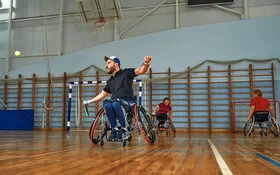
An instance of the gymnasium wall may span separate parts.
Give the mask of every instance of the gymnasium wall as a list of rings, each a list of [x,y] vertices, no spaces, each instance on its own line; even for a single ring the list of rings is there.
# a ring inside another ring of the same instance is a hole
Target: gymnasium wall
[[[268,31],[276,26],[280,22],[274,21],[271,25],[269,17],[264,19],[267,23],[260,19],[266,16],[280,16],[280,5],[278,0],[263,1],[259,0],[248,0],[249,5],[248,10],[249,14],[248,19],[256,19],[259,25],[252,27],[253,23],[246,21],[244,15],[239,15],[217,8],[211,6],[203,7],[187,7],[184,0],[180,1],[179,12],[179,29],[175,31],[175,6],[169,3],[153,12],[146,18],[121,36],[122,41],[126,39],[132,42],[124,42],[120,41],[112,45],[117,49],[111,51],[110,45],[105,44],[114,40],[114,32],[120,33],[129,26],[149,11],[161,1],[121,1],[124,8],[124,19],[118,22],[116,27],[113,22],[108,22],[103,30],[99,31],[92,30],[92,21],[86,24],[82,22],[77,12],[75,1],[66,1],[48,0],[36,1],[32,0],[14,1],[13,18],[11,29],[11,39],[9,55],[11,56],[9,69],[13,71],[31,64],[44,61],[47,57],[44,55],[48,54],[50,58],[56,59],[59,51],[59,42],[61,39],[62,46],[61,50],[63,55],[70,55],[70,59],[74,57],[87,59],[82,49],[88,48],[92,51],[91,58],[96,60],[105,54],[118,54],[122,59],[129,60],[134,54],[134,58],[142,58],[143,54],[151,53],[157,57],[166,60],[165,56],[174,57],[182,56],[175,53],[187,50],[189,66],[193,66],[192,60],[200,59],[198,63],[205,59],[237,59],[241,57],[255,58],[268,58],[275,57],[274,54],[268,54],[267,48],[263,49],[267,52],[261,55],[256,52],[256,56],[248,54],[243,55],[240,48],[229,50],[235,54],[229,57],[231,53],[224,49],[226,46],[231,47],[226,42],[224,46],[216,45],[222,49],[218,50],[213,46],[222,41],[217,36],[227,39],[233,40],[232,45],[239,44],[238,36],[245,40],[247,35],[255,40],[251,43],[251,39],[244,44],[252,47],[256,46],[256,42],[261,41],[259,35],[268,34],[270,36],[279,36],[273,31]],[[1,66],[5,65],[5,58],[7,54],[8,40],[7,31],[8,27],[7,18],[8,9],[0,9],[0,27],[4,32],[0,34],[3,52],[0,52]],[[226,5],[227,8],[243,13],[243,0],[236,0],[235,4]],[[62,35],[60,35],[60,17],[59,19],[60,7],[63,9]],[[21,50],[21,57],[14,57],[14,50]],[[132,45],[136,47],[131,52],[126,50],[127,54],[123,53],[122,49],[127,50]],[[204,51],[205,46],[209,47],[208,41],[210,42],[212,52]],[[103,44],[109,46],[104,53],[104,46],[96,47],[97,50],[91,48]],[[131,7],[145,7],[144,9],[132,10],[127,10]],[[216,54],[224,51],[229,55],[218,55]],[[0,70],[1,78],[5,72],[5,68]],[[191,51],[195,52],[199,49],[200,55],[195,55]],[[130,62],[126,61],[128,66],[135,66]],[[193,45],[196,49],[186,49]],[[197,42],[198,37],[204,43]],[[151,49],[161,54],[156,55]],[[72,55],[73,52],[79,52],[79,54]],[[236,23],[226,23],[231,21],[236,21]],[[212,46],[212,40],[217,43]],[[143,51],[139,53],[140,46]],[[65,3],[62,8],[61,2]],[[47,19],[42,18],[47,15]],[[247,22],[251,24],[243,25]],[[234,38],[227,37],[227,35],[231,36]],[[149,41],[149,44],[143,40]],[[239,52],[241,55],[235,55]],[[99,55],[95,53],[102,53]],[[187,65],[179,64],[183,66]]]
[[[188,128],[189,115],[194,116],[194,129],[210,129],[230,130],[230,103],[235,99],[229,100],[228,88],[226,83],[219,84],[219,76],[228,78],[226,71],[213,75],[218,70],[228,70],[229,63],[216,64],[208,63],[203,64],[197,71],[203,71],[193,74],[204,78],[192,78],[193,84],[188,83],[187,74],[182,74],[179,79],[173,79],[168,83],[168,73],[175,74],[185,71],[188,67],[192,68],[206,60],[224,61],[235,60],[246,58],[254,60],[264,60],[263,64],[247,61],[232,65],[235,70],[239,70],[245,74],[240,84],[236,86],[237,95],[235,100],[250,98],[249,94],[252,88],[264,88],[265,97],[280,100],[280,91],[279,63],[276,58],[268,62],[266,60],[280,57],[279,47],[280,43],[280,16],[231,21],[236,17],[228,16],[230,22],[224,22],[213,24],[185,27],[170,30],[170,26],[164,31],[142,35],[139,28],[135,29],[121,40],[112,41],[112,35],[105,35],[108,30],[98,35],[94,33],[89,36],[85,30],[78,28],[74,20],[66,18],[65,32],[63,33],[65,52],[63,56],[16,58],[11,59],[11,71],[7,74],[8,79],[15,79],[6,83],[9,90],[5,91],[5,75],[1,74],[0,89],[0,99],[6,92],[6,101],[9,109],[35,109],[35,127],[63,128],[65,121],[65,109],[67,101],[64,91],[68,88],[63,86],[73,80],[80,81],[80,71],[91,65],[96,65],[83,72],[82,80],[89,78],[95,79],[98,69],[95,66],[104,70],[104,55],[116,55],[121,59],[122,67],[136,67],[142,65],[144,55],[153,55],[153,60],[151,64],[152,72],[138,78],[145,79],[152,75],[154,77],[162,77],[166,79],[160,82],[154,82],[153,87],[147,87],[147,100],[147,110],[151,110],[164,96],[170,96],[174,104],[176,126],[184,129]],[[28,22],[15,22],[13,31],[12,48],[22,50],[22,55],[42,54],[46,53],[46,43],[48,47],[48,53],[53,55],[57,53],[58,39],[58,19],[46,20],[47,28],[42,27],[42,21]],[[196,91],[191,95],[193,106],[192,111],[188,112],[188,92],[192,92],[187,89],[189,85]],[[0,46],[5,46],[7,32],[3,24],[0,33]],[[206,97],[210,89],[213,100],[213,104],[222,103],[227,105],[218,107],[214,106],[210,107]],[[214,113],[210,116],[216,116],[213,124],[210,128],[208,116],[212,109],[222,115],[220,116]],[[92,97],[97,91],[94,86],[81,99]],[[48,107],[55,106],[51,113],[44,110],[44,97],[49,98],[45,101]],[[0,72],[3,73],[5,68],[5,60],[0,58]],[[82,127],[87,127],[91,118],[84,117]],[[24,11],[20,14],[26,17],[32,16],[31,11]],[[249,64],[253,64],[253,69],[266,69],[251,71],[253,75],[249,75],[250,69]],[[34,83],[36,92],[35,98],[31,96]],[[1,56],[5,57],[5,49],[1,47]],[[48,30],[47,43],[45,39],[44,30]],[[23,82],[16,80],[20,75],[25,79]],[[51,84],[52,78],[55,83],[54,93]],[[76,118],[72,118],[72,125],[75,126]],[[208,75],[208,65],[213,74]],[[99,79],[106,80],[107,76],[100,76]],[[156,32],[156,28],[152,27],[151,32]],[[215,92],[218,88],[222,89],[220,93]],[[255,72],[258,78],[252,78]],[[19,88],[22,93],[19,99]],[[73,33],[73,29],[77,29],[77,33]],[[95,106],[92,106],[92,111],[95,111]],[[72,116],[76,115],[77,108]],[[208,77],[211,81],[209,87]],[[65,79],[64,72],[68,75]],[[237,122],[242,123],[242,118]],[[272,62],[274,66],[272,70],[271,66]],[[274,78],[272,78],[272,72],[274,72]],[[21,99],[20,105],[17,100]],[[195,94],[203,93],[200,96]],[[259,81],[258,76],[263,81]]]
[[[169,97],[172,103],[173,119],[175,125],[178,130],[201,131],[215,132],[216,131],[229,131],[234,132],[242,130],[249,108],[250,93],[253,89],[260,88],[263,92],[263,96],[271,100],[271,104],[275,111],[279,115],[279,101],[275,98],[277,90],[274,83],[277,61],[277,59],[260,61],[250,60],[245,60],[241,62],[206,62],[195,69],[190,67],[187,72],[177,72],[169,67],[168,71],[160,72],[154,72],[152,67],[145,76],[154,79],[150,82],[147,80],[143,82],[142,103],[149,114],[151,114],[156,105],[161,102],[163,98]],[[71,130],[87,130],[91,124],[93,117],[102,106],[102,102],[96,103],[89,105],[90,116],[86,116],[81,101],[90,99],[99,93],[103,89],[104,85],[97,84],[85,85],[77,85],[73,87],[71,95],[68,95],[68,90],[69,82],[76,81],[91,81],[108,79],[106,74],[96,71],[97,72],[87,71],[91,68],[76,73],[75,75],[66,73],[62,76],[49,76],[46,78],[38,77],[34,73],[31,78],[23,78],[19,73],[18,80],[8,79],[8,75],[0,86],[0,93],[7,108],[1,108],[11,110],[34,109],[34,124],[35,128],[59,129],[66,129],[66,120],[70,117],[71,125]],[[137,82],[134,86],[135,95],[138,95],[138,85]],[[68,96],[72,96],[72,102],[70,107]]]
[[[206,60],[219,60],[223,61],[230,60],[236,60],[244,58],[255,59],[262,59],[279,58],[280,54],[279,46],[280,44],[280,16],[269,17],[246,20],[228,22],[208,25],[182,28],[151,34],[115,41],[105,44],[101,44],[97,46],[85,49],[62,56],[50,58],[49,67],[47,58],[42,61],[38,61],[27,66],[9,72],[9,78],[17,78],[18,74],[22,74],[23,77],[31,77],[34,72],[39,77],[46,77],[49,68],[53,76],[61,76],[63,72],[72,73],[77,72],[91,65],[94,65],[104,70],[104,63],[103,59],[104,55],[116,55],[121,59],[122,67],[136,67],[141,65],[143,60],[143,55],[153,55],[151,66],[155,72],[164,71],[169,67],[176,71],[184,71],[188,66],[193,67]],[[278,69],[276,69],[275,86],[279,88],[279,76]],[[277,90],[275,98],[280,99],[280,95]],[[280,65],[275,64],[276,68]],[[95,71],[93,68],[91,71]]]
[[[148,55],[153,55],[153,60],[150,66],[156,71],[161,71],[166,70],[169,66],[177,70],[175,71],[185,71],[187,66],[192,67],[206,60],[235,60],[243,58],[256,59],[261,59],[278,58],[280,54],[279,46],[280,44],[280,33],[278,29],[280,26],[280,16],[275,17],[269,17],[254,19],[229,22],[200,26],[181,28],[152,34],[114,41],[106,44],[102,44],[65,55],[51,58],[50,60],[51,72],[54,75],[61,75],[65,72],[76,72],[85,68],[92,64],[100,68],[104,69],[104,55],[116,55],[121,59],[122,67],[135,67],[141,65],[143,60],[143,56]],[[46,60],[36,62],[27,66],[9,72],[9,78],[15,78],[20,73],[25,77],[29,77],[34,73],[45,77],[47,74],[48,65]]]

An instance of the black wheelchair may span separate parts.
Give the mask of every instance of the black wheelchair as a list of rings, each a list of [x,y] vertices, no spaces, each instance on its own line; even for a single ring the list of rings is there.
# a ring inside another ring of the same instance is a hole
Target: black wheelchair
[[[276,120],[272,117],[268,111],[255,111],[248,121],[246,123],[244,127],[244,135],[247,136],[251,136],[255,129],[255,124],[259,124],[258,125],[260,129],[260,135],[263,136],[263,135],[268,136],[266,135],[270,132],[274,134],[275,136],[279,136],[279,126]]]
[[[132,138],[131,134],[136,131],[139,131],[145,140],[148,144],[153,144],[156,140],[156,138],[152,123],[150,119],[149,115],[147,115],[146,110],[141,105],[139,106],[135,104],[131,109],[127,109],[122,106],[122,107],[125,112],[125,118],[126,124],[128,131],[126,134],[122,134],[122,138],[117,140],[113,140],[116,142],[121,142],[121,146],[126,146],[126,141],[131,142]],[[101,108],[98,112],[95,118],[94,118],[90,128],[89,135],[90,140],[95,144],[99,144],[101,146],[105,145],[104,144],[104,140],[112,142],[108,138],[110,134],[112,129],[110,125],[110,123],[106,115],[104,108]],[[85,108],[88,114],[87,108],[87,106],[86,105]]]
[[[162,135],[162,132],[166,132],[166,136],[167,135],[172,131],[175,136],[176,130],[176,129],[174,125],[172,120],[168,119],[166,120],[158,119],[158,114],[152,114],[152,122],[154,127],[157,134],[160,132]]]

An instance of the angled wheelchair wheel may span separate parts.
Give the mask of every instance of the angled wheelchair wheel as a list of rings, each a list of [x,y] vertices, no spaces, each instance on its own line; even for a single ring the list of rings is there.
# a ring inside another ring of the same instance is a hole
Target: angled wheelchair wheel
[[[170,123],[169,122],[172,132],[173,130],[173,134],[175,134],[176,133],[176,129],[173,123],[173,121],[169,121]]]
[[[141,133],[147,143],[152,144],[156,141],[156,136],[153,127],[152,121],[150,119],[149,115],[147,115],[145,109],[141,106],[137,106],[137,107],[134,112],[137,112],[136,119],[138,122],[138,126]]]
[[[268,120],[267,125],[269,129],[274,135],[278,137],[279,135],[279,126],[277,122],[274,118],[270,116]]]
[[[154,128],[157,129],[158,125],[157,127],[158,123],[157,119],[155,115],[154,114],[151,121]]]
[[[167,136],[169,133],[173,133],[174,136],[176,134],[176,130],[174,126],[173,125],[169,125],[167,128],[166,132]]]
[[[246,123],[244,127],[244,135],[246,136],[250,136],[254,126],[254,117],[252,116]]]
[[[158,125],[158,121],[156,117],[156,115],[154,115],[151,121],[152,123],[154,133],[155,131],[158,135],[158,129],[159,131]]]
[[[99,143],[102,146],[104,144],[103,139],[103,137],[107,135],[107,131],[109,123],[107,120],[107,118],[104,111],[104,108],[101,108],[98,112],[96,118],[94,119],[90,128],[89,135],[89,139],[95,144]]]

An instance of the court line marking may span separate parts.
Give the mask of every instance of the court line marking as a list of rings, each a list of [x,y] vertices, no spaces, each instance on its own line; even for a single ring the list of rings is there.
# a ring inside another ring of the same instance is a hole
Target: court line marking
[[[259,153],[255,154],[260,157],[269,162],[278,167],[280,167],[280,163],[277,162],[272,159],[269,158]]]
[[[218,151],[215,146],[209,138],[208,141],[208,142],[212,150],[217,161],[217,163],[218,163],[223,175],[232,175],[232,172],[231,171],[223,159]]]

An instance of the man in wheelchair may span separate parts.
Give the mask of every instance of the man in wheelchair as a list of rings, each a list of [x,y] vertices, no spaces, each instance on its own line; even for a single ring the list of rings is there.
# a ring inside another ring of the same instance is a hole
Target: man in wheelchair
[[[270,112],[271,117],[274,117],[274,112],[271,106],[269,101],[265,98],[262,97],[262,94],[261,90],[257,89],[252,92],[252,94],[253,98],[251,99],[250,108],[246,121],[246,123],[251,119],[249,118],[254,117],[255,122],[257,122],[259,123],[262,130],[263,130],[262,123],[268,121],[269,114]]]
[[[158,122],[158,129],[161,130],[166,130],[165,126],[165,122],[166,122],[168,118],[171,123],[172,121],[172,107],[171,107],[169,98],[164,98],[162,102],[163,103],[158,104],[154,110],[153,112],[153,116],[157,118]],[[168,114],[170,115],[167,115]]]
[[[125,115],[131,111],[136,102],[131,100],[125,100],[120,98],[116,98],[114,99],[108,100],[104,100],[104,108],[109,121],[110,121],[111,126],[112,130],[110,135],[108,138],[108,140],[113,141],[117,141],[121,139],[123,134],[124,134],[125,136],[128,131],[126,123],[127,123]],[[116,118],[118,119],[121,127],[119,130],[119,127],[117,125],[117,121]]]
[[[138,68],[132,68],[120,69],[120,61],[117,57],[113,56],[108,57],[105,55],[104,59],[106,63],[106,67],[107,73],[112,75],[107,82],[107,83],[102,92],[92,99],[83,101],[84,106],[85,105],[102,100],[103,99],[110,94],[112,99],[104,103],[104,108],[112,129],[110,136],[109,135],[109,140],[113,141],[118,140],[122,137],[123,133],[127,133],[127,128],[123,109],[121,104],[125,104],[129,108],[133,104],[135,104],[134,99],[132,86],[133,84],[133,79],[137,76],[143,74],[148,70],[150,62],[152,58],[151,56],[145,56],[143,64]],[[120,125],[120,129],[118,128],[117,123],[118,118]]]

